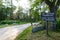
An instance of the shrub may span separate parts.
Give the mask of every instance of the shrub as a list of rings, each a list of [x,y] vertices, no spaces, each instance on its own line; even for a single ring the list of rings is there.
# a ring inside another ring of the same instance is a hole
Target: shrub
[[[0,24],[12,24],[14,22],[11,20],[3,20],[5,21],[1,21]]]
[[[56,29],[59,30],[60,28],[60,19],[58,19],[56,23],[58,23],[56,25]]]

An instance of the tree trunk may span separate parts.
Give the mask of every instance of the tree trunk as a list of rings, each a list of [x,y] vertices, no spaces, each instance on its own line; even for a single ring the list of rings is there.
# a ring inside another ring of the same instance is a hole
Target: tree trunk
[[[50,13],[54,13],[54,19],[55,19],[52,24],[53,25],[52,28],[53,31],[56,27],[56,12],[57,10],[54,5],[50,5],[49,7],[50,11]]]

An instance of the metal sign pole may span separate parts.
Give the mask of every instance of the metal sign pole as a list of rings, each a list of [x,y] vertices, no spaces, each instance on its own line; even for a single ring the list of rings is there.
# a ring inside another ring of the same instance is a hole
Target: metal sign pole
[[[48,21],[46,21],[46,34],[48,37]]]

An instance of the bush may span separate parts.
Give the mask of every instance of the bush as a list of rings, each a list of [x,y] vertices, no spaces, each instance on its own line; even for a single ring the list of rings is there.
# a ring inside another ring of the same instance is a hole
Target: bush
[[[14,24],[15,23],[16,24],[20,24],[27,23],[19,20],[4,20],[0,22],[0,25],[5,24]]]
[[[3,20],[5,21],[1,21],[0,24],[13,24],[13,21],[11,20]]]
[[[56,29],[59,30],[60,28],[60,19],[58,19],[56,23],[58,23],[56,25]]]

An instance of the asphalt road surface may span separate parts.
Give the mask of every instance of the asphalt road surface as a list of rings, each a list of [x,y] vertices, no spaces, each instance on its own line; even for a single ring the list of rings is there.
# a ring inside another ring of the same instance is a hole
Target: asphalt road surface
[[[17,25],[9,27],[1,28],[0,29],[0,40],[14,40],[18,34],[19,34],[24,30],[32,24],[28,23],[27,24]]]

